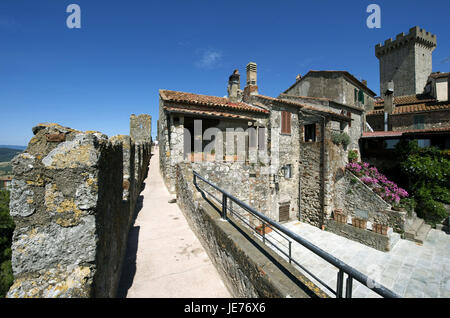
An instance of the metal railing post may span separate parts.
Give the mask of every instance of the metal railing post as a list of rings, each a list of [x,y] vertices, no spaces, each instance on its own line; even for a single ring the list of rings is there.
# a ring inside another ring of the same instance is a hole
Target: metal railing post
[[[264,245],[265,243],[265,224],[263,221],[262,227],[263,241]]]
[[[290,264],[292,259],[291,254],[291,249],[292,243],[293,242],[289,241],[289,262]]]
[[[348,275],[346,285],[346,298],[352,298],[352,280],[353,280],[351,275]]]
[[[344,273],[342,269],[340,269],[337,275],[337,282],[336,297],[338,298],[342,298],[343,288]]]
[[[227,219],[227,195],[223,193],[222,198],[222,219],[225,220]]]

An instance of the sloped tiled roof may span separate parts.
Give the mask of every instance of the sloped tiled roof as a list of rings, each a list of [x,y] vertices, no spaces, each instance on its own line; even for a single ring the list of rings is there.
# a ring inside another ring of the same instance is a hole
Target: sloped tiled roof
[[[331,73],[340,74],[344,76],[352,82],[357,86],[362,89],[369,93],[369,95],[373,96],[374,98],[377,94],[374,92],[364,84],[347,71],[326,70],[310,70],[306,75],[302,77],[293,84],[287,89],[282,93],[286,93],[299,82],[311,74],[324,73]]]
[[[292,106],[298,107],[305,110],[308,110],[321,113],[338,120],[350,121],[352,119],[334,112],[321,109],[308,105],[301,103],[288,100],[275,98],[267,96],[261,95],[253,95],[264,100],[270,101]]]
[[[449,76],[450,74],[450,72],[440,73],[442,72],[433,72],[435,73],[431,73],[429,77],[436,79],[439,78],[444,78]]]
[[[213,108],[215,112],[216,111],[222,111],[227,110],[231,111],[246,112],[268,114],[269,112],[268,110],[241,102],[231,102],[228,98],[205,95],[174,91],[166,90],[160,90],[160,94],[161,98],[165,101],[169,101],[175,103],[179,103],[187,106],[191,105],[198,106],[205,106],[209,108]]]
[[[234,119],[253,120],[253,118],[247,116],[235,114],[229,112],[223,111],[216,111],[204,109],[195,109],[176,107],[169,107],[165,106],[164,109],[170,112],[182,113],[183,114],[201,115],[211,117],[220,117]]]
[[[364,132],[362,137],[365,138],[370,138],[391,137],[399,137],[404,135],[425,134],[446,133],[450,133],[450,127],[443,127],[441,128],[419,129],[411,130],[389,131],[380,131],[368,132]]]
[[[400,96],[394,97],[394,103],[396,106],[407,105],[425,103],[433,102],[437,102],[437,100],[433,97],[429,95],[425,94],[418,94],[414,95],[410,95]],[[376,100],[375,105],[375,106],[382,107],[384,106],[384,100],[380,98],[380,99]]]
[[[450,102],[441,102],[439,103],[434,101],[429,103],[407,104],[399,106],[396,106],[392,114],[396,115],[408,113],[425,112],[445,110],[450,110]],[[369,111],[366,115],[380,115],[384,113],[384,109],[374,109],[376,110]]]

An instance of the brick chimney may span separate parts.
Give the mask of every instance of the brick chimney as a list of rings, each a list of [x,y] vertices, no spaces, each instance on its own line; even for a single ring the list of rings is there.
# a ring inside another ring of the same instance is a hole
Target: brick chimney
[[[233,102],[241,101],[242,99],[242,91],[240,88],[240,75],[238,70],[236,68],[233,73],[229,78],[227,92],[228,90],[228,98]]]
[[[258,93],[257,78],[257,64],[253,62],[249,62],[246,67],[247,75],[247,79],[246,86],[244,90],[244,97],[246,98],[252,95],[257,95]]]
[[[367,80],[363,80],[361,81],[363,85],[367,87]]]

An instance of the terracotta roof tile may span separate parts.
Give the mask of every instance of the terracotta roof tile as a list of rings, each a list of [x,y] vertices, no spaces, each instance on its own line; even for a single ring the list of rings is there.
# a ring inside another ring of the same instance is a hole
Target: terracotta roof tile
[[[177,103],[181,103],[185,105],[189,105],[204,106],[222,109],[247,112],[268,114],[270,112],[268,110],[241,102],[231,102],[228,98],[196,94],[191,93],[181,92],[166,90],[160,90],[160,95],[163,100]]]
[[[234,114],[224,111],[217,111],[202,109],[194,109],[178,107],[169,107],[165,106],[164,109],[170,112],[173,112],[187,114],[201,115],[211,117],[218,117],[236,119],[251,120],[249,121],[254,120],[253,118],[246,116]]]
[[[407,113],[424,112],[444,110],[450,110],[450,102],[442,102],[440,103],[430,103],[412,104],[400,106],[396,106],[392,114],[393,115],[398,115]],[[384,113],[384,109],[376,109],[374,110],[370,111],[366,114],[368,115],[379,115]]]
[[[400,96],[394,97],[394,103],[396,106],[407,105],[424,103],[433,102],[437,102],[437,100],[431,96],[423,94],[415,94],[417,95],[412,95]],[[384,106],[384,100],[380,98],[380,99],[376,100],[375,105],[376,106]]]
[[[320,113],[325,114],[339,120],[349,121],[351,120],[349,117],[345,116],[339,114],[334,112],[321,109],[308,105],[301,103],[288,100],[275,98],[267,96],[261,95],[253,95],[256,96],[256,97],[270,101],[279,103],[298,107],[302,109],[309,110]]]
[[[429,77],[434,78],[434,79],[448,77],[450,74],[450,72],[440,73],[442,72],[433,72],[435,73],[431,73]]]
[[[389,131],[380,131],[368,132],[364,132],[362,137],[365,138],[389,137],[397,137],[405,135],[424,134],[441,133],[446,132],[450,132],[450,127],[441,127],[441,128],[419,129],[411,130]]]

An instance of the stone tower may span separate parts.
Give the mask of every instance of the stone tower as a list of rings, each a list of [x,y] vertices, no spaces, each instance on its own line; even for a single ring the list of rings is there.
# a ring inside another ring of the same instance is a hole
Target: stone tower
[[[382,44],[377,44],[375,48],[375,56],[379,59],[380,71],[380,96],[384,96],[390,81],[394,82],[396,96],[413,95],[423,93],[428,78],[432,71],[432,53],[437,45],[437,40],[436,36],[415,25],[406,36],[404,33],[398,34],[395,40],[389,39]]]

